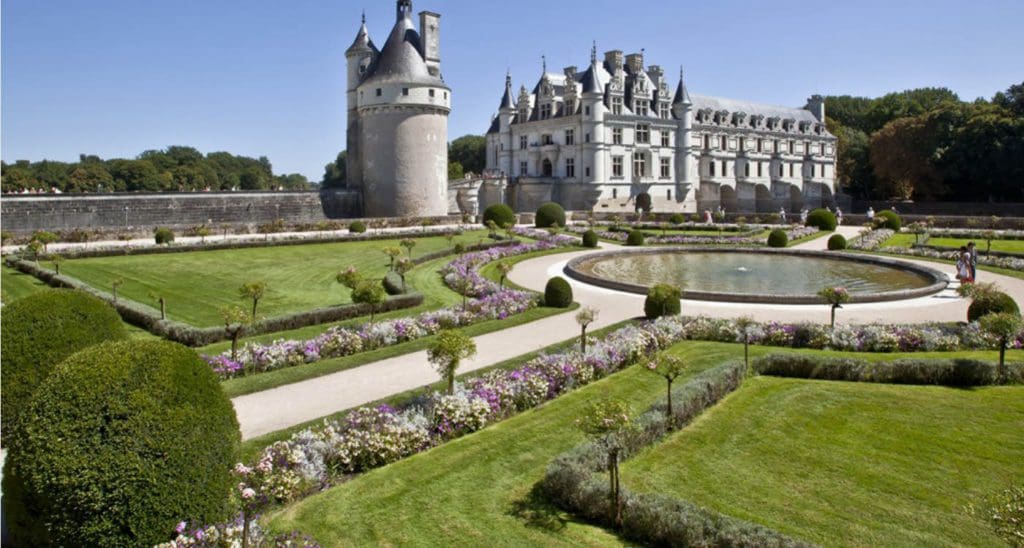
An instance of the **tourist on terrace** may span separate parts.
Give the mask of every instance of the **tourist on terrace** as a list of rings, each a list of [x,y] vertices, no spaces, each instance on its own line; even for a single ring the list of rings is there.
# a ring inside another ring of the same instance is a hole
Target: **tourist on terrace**
[[[872,222],[875,215],[875,211],[874,211],[873,207],[869,206],[866,213],[867,218],[870,223],[871,220]]]
[[[957,273],[956,277],[961,283],[961,285],[973,283],[973,276],[971,275],[970,260],[970,253],[966,246],[961,246],[958,255],[956,266]]]
[[[971,279],[974,280],[976,279],[976,270],[978,258],[978,254],[975,242],[971,241],[967,245],[967,250],[969,254],[969,263]]]

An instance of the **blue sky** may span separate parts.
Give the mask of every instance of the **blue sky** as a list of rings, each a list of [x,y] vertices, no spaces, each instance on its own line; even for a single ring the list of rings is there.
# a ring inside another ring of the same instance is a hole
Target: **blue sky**
[[[131,157],[144,150],[178,144],[253,156],[268,155],[278,172],[298,172],[319,181],[323,167],[345,144],[345,52],[355,35],[364,7],[372,39],[381,45],[394,21],[394,1],[232,0],[4,0],[2,6],[2,151],[3,160],[76,160],[80,152],[108,157]],[[596,39],[599,52],[618,48],[628,53],[645,48],[647,64],[660,64],[673,76],[683,64],[690,92],[800,107],[810,93],[877,96],[886,92],[922,86],[947,86],[965,99],[986,96],[1024,80],[1020,36],[1024,5],[1020,0],[751,1],[685,2],[545,1],[415,0],[413,9],[442,13],[442,70],[455,95],[449,137],[485,131],[499,101],[506,69],[511,69],[515,85],[536,83],[544,54],[550,71],[588,63],[591,41]]]

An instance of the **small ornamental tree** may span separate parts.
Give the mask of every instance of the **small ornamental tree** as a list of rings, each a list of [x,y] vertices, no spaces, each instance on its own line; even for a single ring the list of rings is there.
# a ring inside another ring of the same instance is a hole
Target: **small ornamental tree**
[[[598,310],[591,307],[584,307],[576,314],[575,318],[581,329],[580,342],[581,354],[586,354],[586,333],[589,325],[598,319]]]
[[[370,324],[374,319],[374,315],[376,310],[379,305],[385,302],[386,298],[386,292],[378,280],[370,280],[366,279],[360,281],[352,291],[352,301],[359,304],[367,304],[370,309]]]
[[[219,312],[225,325],[225,332],[231,341],[231,361],[238,361],[237,353],[238,341],[240,336],[244,329],[246,320],[248,319],[244,311],[238,306],[231,305],[219,308]]]
[[[48,245],[55,242],[59,239],[57,234],[49,231],[37,231],[32,235],[31,239],[40,242],[43,246],[43,252],[48,254]]]
[[[417,244],[416,240],[411,238],[404,238],[399,241],[400,246],[406,248],[409,258],[412,259],[413,254],[412,250]]]
[[[402,292],[406,293],[406,274],[415,267],[415,263],[411,260],[407,258],[402,258],[395,263],[393,270],[400,276],[402,283]]]
[[[195,230],[195,235],[201,237],[201,243],[205,245],[205,238],[211,234],[210,228],[204,225],[199,225]]]
[[[851,297],[848,291],[842,287],[826,287],[819,291],[818,295],[825,300],[826,303],[830,305],[831,315],[830,325],[833,329],[835,325],[835,320],[836,310],[842,308],[841,305],[850,301]]]
[[[462,307],[464,311],[467,306],[467,300],[469,295],[473,288],[473,280],[469,276],[463,275],[456,275],[450,283],[451,288],[462,296]]]
[[[503,284],[507,277],[509,273],[513,270],[514,266],[513,262],[505,261],[497,263],[496,267],[498,271],[499,275],[499,288],[503,288]]]
[[[172,342],[127,340],[97,344],[69,357],[42,383],[25,410],[24,422],[9,442],[11,468],[23,487],[23,500],[39,522],[46,524],[47,544],[59,546],[151,546],[165,541],[180,519],[201,523],[212,523],[224,519],[227,500],[233,480],[230,471],[240,444],[239,428],[231,402],[224,393],[214,372],[193,350]]]
[[[159,306],[160,312],[161,320],[166,320],[166,300],[164,296],[155,292],[149,292],[149,297],[157,302]]]
[[[993,240],[997,239],[996,231],[990,230],[985,230],[982,234],[982,238],[986,241],[986,246],[985,255],[987,256],[990,254],[991,246]]]
[[[27,256],[32,258],[38,267],[40,257],[43,253],[44,247],[42,243],[37,240],[32,240],[26,245],[24,249]]]
[[[1004,312],[1000,312],[985,315],[979,320],[979,324],[982,330],[994,336],[999,342],[998,382],[1002,383],[1005,379],[1005,351],[1009,344],[1020,332],[1022,328],[1022,322],[1019,314]]]
[[[60,274],[60,270],[61,264],[65,261],[64,257],[58,254],[54,254],[50,256],[50,260],[54,267],[55,272],[58,276]]]
[[[476,354],[477,349],[474,341],[462,332],[457,330],[446,329],[439,332],[434,341],[427,349],[428,361],[432,364],[447,386],[447,393],[450,395],[454,393],[455,374],[462,360],[471,357]]]
[[[621,437],[632,429],[630,418],[631,411],[627,402],[616,399],[606,399],[590,404],[583,416],[576,420],[577,427],[606,451],[609,476],[609,495],[611,518],[618,528],[622,526],[622,504],[618,460],[622,446]]]
[[[506,223],[500,227],[504,230],[506,238],[511,239],[509,240],[515,239],[515,235],[514,224]]]
[[[918,221],[920,222],[913,222],[906,226],[906,229],[910,232],[914,234],[915,238],[915,244],[920,243],[922,236],[926,234],[928,230],[927,223]]]
[[[685,223],[685,216],[681,213],[673,213],[669,218],[669,222],[677,226]]]
[[[124,278],[119,277],[112,280],[111,283],[113,300],[114,304],[118,302],[118,297],[117,292],[120,287],[124,284]]]
[[[735,319],[735,325],[738,331],[744,346],[744,356],[745,370],[749,370],[749,345],[751,332],[756,323],[751,316],[742,316]]]
[[[257,321],[257,310],[258,302],[264,297],[267,290],[267,286],[266,282],[259,280],[246,282],[238,288],[239,294],[241,299],[248,299],[252,301],[251,320],[252,325],[255,325]]]
[[[382,249],[382,251],[389,259],[389,269],[393,271],[395,268],[396,261],[402,254],[401,248],[394,246],[389,246]]]
[[[161,245],[173,243],[175,237],[173,232],[171,229],[163,227],[159,227],[154,230],[154,240],[157,245]]]
[[[491,220],[486,220],[485,225],[489,232],[488,236],[491,238],[496,238],[497,236],[498,225],[495,221]]]
[[[643,363],[643,368],[666,379],[667,385],[667,397],[666,418],[670,429],[674,427],[673,409],[672,400],[672,385],[677,378],[687,369],[681,357],[675,356],[657,356],[657,355]]]
[[[351,290],[354,289],[362,278],[362,275],[357,271],[356,267],[351,265],[344,270],[339,272],[336,276],[336,280],[338,283]]]

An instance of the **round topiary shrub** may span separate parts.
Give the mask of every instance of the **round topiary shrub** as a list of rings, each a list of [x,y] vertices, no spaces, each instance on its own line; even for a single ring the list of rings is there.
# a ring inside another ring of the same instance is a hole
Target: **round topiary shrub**
[[[982,293],[974,298],[968,308],[968,321],[973,322],[978,320],[983,316],[993,313],[1004,313],[1019,314],[1019,308],[1017,304],[1010,295],[997,291]]]
[[[875,214],[874,221],[873,221],[877,227],[890,229],[895,231],[899,231],[902,224],[900,216],[896,213],[890,210],[884,210]]]
[[[827,243],[828,250],[845,250],[847,246],[847,242],[844,236],[840,234],[833,234],[829,239]]]
[[[540,206],[535,213],[535,224],[536,228],[562,227],[566,226],[566,215],[564,210],[561,205],[553,202],[549,202]]]
[[[225,518],[226,503],[234,481],[231,472],[240,444],[239,428],[231,402],[224,393],[212,369],[190,348],[166,341],[119,341],[100,344],[76,353],[60,364],[39,388],[26,409],[22,424],[10,441],[11,469],[21,482],[24,503],[46,527],[49,542],[55,545],[114,546],[150,546],[166,541],[180,519],[195,523],[212,523]]]
[[[824,208],[820,208],[812,211],[807,215],[806,226],[816,227],[823,231],[834,231],[837,226],[837,217],[830,211]]]
[[[685,216],[681,213],[673,213],[669,218],[669,222],[675,225],[679,225],[685,223]]]
[[[366,233],[367,227],[365,223],[361,221],[354,221],[349,224],[348,229],[350,233]]]
[[[119,314],[104,301],[83,292],[64,289],[48,289],[20,299],[4,307],[2,318],[3,335],[0,339],[0,353],[2,360],[0,411],[2,415],[2,435],[5,440],[13,432],[12,427],[34,392],[56,365],[78,350],[106,341],[126,338],[126,333]]]
[[[598,244],[598,237],[595,231],[591,230],[587,230],[582,236],[582,243],[584,247],[591,248],[596,248]]]
[[[170,228],[160,227],[154,230],[154,235],[155,243],[159,245],[168,244],[173,243],[175,238],[173,231]]]
[[[486,227],[489,221],[494,221],[495,225],[500,228],[506,225],[515,225],[517,220],[515,214],[511,208],[504,204],[493,204],[485,209],[482,218],[482,225]]]
[[[681,305],[680,301],[682,294],[681,288],[668,284],[656,284],[649,289],[644,305],[644,310],[645,316],[649,319],[653,319],[661,316],[674,315],[678,315],[681,310]]]
[[[564,278],[555,276],[549,279],[545,287],[544,298],[544,304],[549,307],[566,308],[572,304],[573,300],[573,294],[571,286]]]
[[[626,240],[625,245],[630,246],[642,246],[644,243],[644,233],[640,230],[634,229],[629,232]]]
[[[782,229],[775,229],[770,232],[767,241],[767,246],[774,248],[784,248],[788,243],[788,234]]]

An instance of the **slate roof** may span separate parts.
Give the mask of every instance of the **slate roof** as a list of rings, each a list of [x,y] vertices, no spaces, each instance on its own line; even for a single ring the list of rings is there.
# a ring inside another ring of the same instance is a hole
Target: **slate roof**
[[[362,85],[404,83],[431,85],[448,89],[439,77],[431,75],[421,54],[421,45],[420,38],[410,17],[406,16],[398,19],[375,62],[370,66]]]
[[[785,119],[790,118],[798,121],[805,121],[814,123],[819,122],[810,111],[804,109],[764,104],[746,101],[699,95],[695,94],[691,96],[694,110],[709,109],[714,111],[723,110],[731,112],[743,112],[749,115],[759,114],[769,118],[774,117]]]

